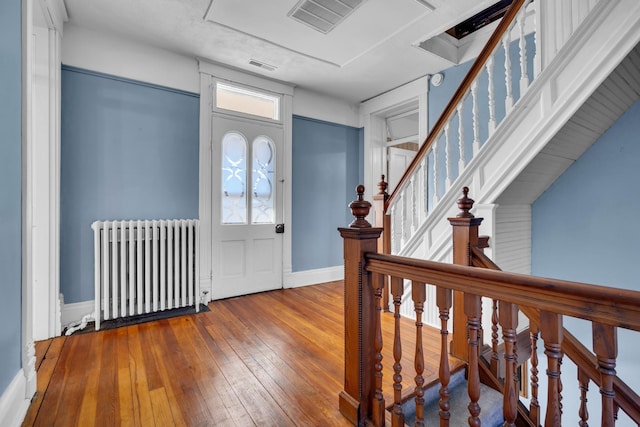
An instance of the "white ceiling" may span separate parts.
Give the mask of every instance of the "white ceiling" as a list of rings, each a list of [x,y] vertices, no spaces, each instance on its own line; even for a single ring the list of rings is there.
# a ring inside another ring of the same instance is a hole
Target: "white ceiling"
[[[435,73],[452,65],[448,60],[415,47],[417,43],[438,35],[459,22],[492,4],[495,0],[428,0],[435,10],[426,7],[417,0],[367,0],[331,32],[323,34],[286,16],[299,0],[64,0],[72,24],[98,31],[109,33],[190,56],[203,58],[337,97],[355,103],[371,98],[422,76]],[[249,64],[252,59],[277,67],[273,72]]]

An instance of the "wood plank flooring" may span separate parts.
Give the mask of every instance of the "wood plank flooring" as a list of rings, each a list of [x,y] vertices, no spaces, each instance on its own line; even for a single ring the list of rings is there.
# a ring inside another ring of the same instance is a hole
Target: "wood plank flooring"
[[[343,282],[332,282],[326,284],[268,292],[209,303],[211,311],[115,329],[43,341],[36,344],[38,375],[37,392],[22,426],[325,426],[350,426],[338,409],[338,393],[343,389]],[[412,321],[403,318],[403,361],[404,391],[413,390],[413,356],[415,328]],[[385,313],[383,336],[386,344],[384,356],[385,400],[391,404],[392,355],[393,317]],[[436,379],[440,336],[437,331],[425,327],[424,335],[427,383]],[[459,366],[452,360],[452,368]]]

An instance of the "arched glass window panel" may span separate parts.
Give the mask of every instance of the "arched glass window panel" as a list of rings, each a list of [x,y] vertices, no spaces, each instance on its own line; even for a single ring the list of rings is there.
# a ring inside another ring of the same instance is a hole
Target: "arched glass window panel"
[[[271,139],[265,136],[259,136],[253,142],[252,157],[252,223],[257,224],[270,224],[275,222],[274,204],[275,194],[274,176],[275,164],[275,144]]]
[[[237,132],[231,132],[225,133],[222,143],[222,184],[222,224],[247,224],[247,169],[246,165],[247,159],[247,141],[243,135]]]

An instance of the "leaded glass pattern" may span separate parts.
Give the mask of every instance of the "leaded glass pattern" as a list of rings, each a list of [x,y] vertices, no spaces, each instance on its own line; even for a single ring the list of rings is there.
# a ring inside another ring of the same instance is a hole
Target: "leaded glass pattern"
[[[274,180],[275,158],[275,145],[273,141],[265,136],[258,136],[253,142],[252,155],[252,223],[257,224],[269,224],[275,222],[274,213]]]
[[[246,193],[247,171],[246,163],[247,155],[247,141],[244,136],[237,132],[229,132],[224,135],[222,143],[222,224],[247,224],[247,197]]]

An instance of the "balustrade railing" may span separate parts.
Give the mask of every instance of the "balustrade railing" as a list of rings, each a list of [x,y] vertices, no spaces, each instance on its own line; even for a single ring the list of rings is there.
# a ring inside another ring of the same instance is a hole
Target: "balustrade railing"
[[[425,416],[424,353],[433,350],[423,348],[422,340],[423,326],[421,320],[425,299],[425,285],[430,284],[436,287],[436,300],[441,322],[441,335],[439,373],[439,417],[441,426],[447,426],[453,410],[449,402],[451,374],[449,367],[449,352],[456,346],[463,346],[462,356],[467,362],[468,425],[479,426],[483,409],[480,405],[481,380],[502,393],[504,425],[560,426],[563,418],[584,425],[588,423],[587,389],[591,382],[601,389],[601,426],[613,426],[621,409],[636,423],[640,423],[640,398],[616,375],[617,343],[617,327],[640,332],[640,292],[501,272],[481,251],[487,240],[477,236],[481,220],[470,213],[473,203],[467,196],[467,188],[458,203],[461,213],[450,221],[453,227],[454,265],[377,253],[377,239],[383,229],[371,227],[364,219],[367,202],[362,199],[364,187],[358,189],[358,216],[351,228],[339,229],[345,241],[345,386],[340,395],[340,409],[354,424],[382,426],[389,420],[392,426],[404,426],[407,393],[402,388],[402,376],[415,374],[415,387],[412,394],[415,401],[416,425],[423,425]],[[526,408],[519,399],[521,381],[527,381],[525,372],[517,376],[519,356],[529,349],[517,348],[519,310],[529,317],[530,359],[530,404]],[[400,330],[399,301],[406,283],[410,283],[416,318],[416,348],[404,348]],[[575,414],[567,414],[563,390],[575,381],[562,381],[563,359],[571,360],[577,367],[576,399],[580,405]],[[562,326],[566,316],[587,320],[592,324],[593,352],[589,351]],[[392,343],[384,343],[381,328],[384,283],[390,280],[395,327]],[[493,300],[490,358],[487,362],[482,356],[481,297]],[[449,346],[449,320],[452,310],[465,312],[464,328],[453,326],[453,346]],[[386,362],[393,366],[393,393],[385,393],[383,375]],[[407,351],[414,353],[414,370],[406,374],[401,363],[402,353]],[[393,361],[383,361],[384,345],[393,346]],[[539,367],[538,348],[544,348],[546,370]],[[498,357],[498,331],[501,331],[502,361]],[[543,403],[539,400],[542,383],[545,391]],[[392,396],[393,402],[385,402],[384,395]],[[544,383],[538,374],[545,371]]]
[[[501,121],[528,89],[534,77],[534,57],[536,50],[534,37],[527,41],[527,28],[533,30],[534,7],[529,7],[533,0],[514,0],[511,7],[500,23],[430,132],[387,202],[386,213],[393,216],[392,253],[399,253],[469,163],[479,152]],[[512,60],[519,66],[512,67]]]

